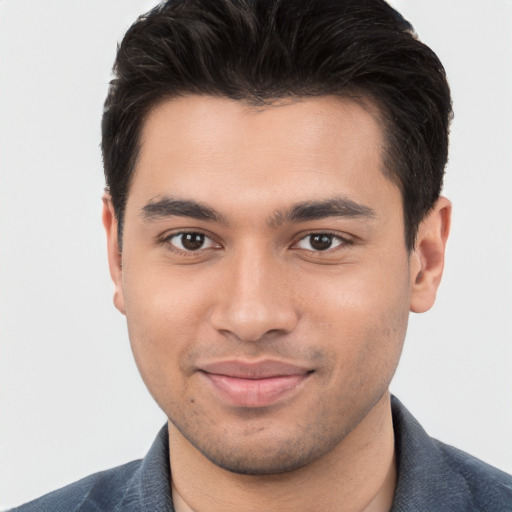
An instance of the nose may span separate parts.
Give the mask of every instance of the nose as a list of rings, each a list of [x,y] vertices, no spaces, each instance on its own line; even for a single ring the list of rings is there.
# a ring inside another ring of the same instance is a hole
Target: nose
[[[293,301],[293,293],[282,264],[277,257],[270,254],[262,254],[249,249],[239,253],[225,262],[226,267],[222,277],[222,283],[219,287],[217,298],[211,317],[212,326],[219,332],[241,341],[258,341],[271,335],[283,335],[293,331],[300,317]]]

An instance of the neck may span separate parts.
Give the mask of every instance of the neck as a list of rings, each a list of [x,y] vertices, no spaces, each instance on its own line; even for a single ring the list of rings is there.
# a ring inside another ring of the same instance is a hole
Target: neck
[[[389,394],[387,392],[359,425],[337,445],[332,452],[300,469],[277,475],[241,475],[229,472],[213,464],[191,445],[169,421],[170,461],[174,504],[177,512],[211,512],[221,510],[228,512],[254,512],[263,510],[277,512],[321,510],[327,512],[343,510],[347,512],[386,512],[391,508],[396,481],[396,471],[394,455],[394,438]]]

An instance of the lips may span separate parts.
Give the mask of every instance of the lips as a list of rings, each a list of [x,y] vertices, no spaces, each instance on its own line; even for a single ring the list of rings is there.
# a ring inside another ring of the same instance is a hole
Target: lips
[[[201,365],[200,372],[206,379],[215,394],[223,401],[231,405],[241,407],[263,407],[271,405],[292,394],[306,381],[312,372],[306,368],[275,360],[265,360],[254,363],[250,362],[232,360],[217,362]]]

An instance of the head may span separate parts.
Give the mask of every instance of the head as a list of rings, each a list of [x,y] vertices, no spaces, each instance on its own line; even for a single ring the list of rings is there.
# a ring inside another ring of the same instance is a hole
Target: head
[[[384,173],[401,189],[405,224],[405,242],[408,249],[413,249],[417,227],[440,195],[448,152],[448,133],[451,116],[451,100],[443,66],[433,51],[416,39],[411,25],[383,0],[254,1],[221,0],[217,2],[176,0],[162,3],[137,21],[126,34],[119,48],[102,123],[102,148],[107,188],[112,198],[121,235],[126,201],[139,152],[141,130],[149,111],[164,100],[190,94],[219,96],[256,105],[266,105],[283,98],[302,98],[332,95],[351,98],[374,107],[385,134]]]
[[[359,450],[368,444],[361,432],[375,432],[382,419],[386,393],[401,352],[409,310],[424,311],[432,305],[440,278],[449,220],[449,204],[439,196],[446,159],[450,100],[443,69],[435,55],[415,38],[409,25],[383,1],[239,0],[177,0],[160,5],[133,25],[120,46],[103,121],[103,150],[108,191],[104,209],[111,273],[116,287],[115,304],[127,317],[131,344],[144,381],[170,420],[170,429],[219,467],[246,474],[278,473],[302,467],[337,449],[349,437],[359,436]]]

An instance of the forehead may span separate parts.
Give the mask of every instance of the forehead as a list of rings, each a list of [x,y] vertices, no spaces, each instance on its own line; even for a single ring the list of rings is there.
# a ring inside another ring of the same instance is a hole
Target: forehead
[[[169,150],[178,147],[201,144],[201,150],[207,150],[220,144],[235,149],[252,142],[254,146],[273,140],[271,147],[277,146],[281,149],[298,145],[313,151],[317,145],[331,146],[333,150],[345,151],[344,143],[362,142],[361,137],[368,140],[376,151],[380,151],[383,141],[383,135],[377,108],[370,100],[328,96],[301,98],[290,97],[269,102],[263,105],[255,105],[222,97],[202,95],[188,95],[167,100],[158,104],[149,112],[142,126],[141,143],[143,152],[150,153],[155,146],[165,144]],[[352,133],[352,139],[347,138]]]
[[[384,138],[375,108],[370,105],[343,98],[327,96],[303,99],[286,99],[262,107],[218,97],[192,95],[165,101],[154,108],[147,116],[141,134],[141,147],[129,197],[136,195],[140,201],[153,199],[164,194],[185,197],[192,193],[197,200],[208,203],[212,201],[243,204],[245,198],[248,202],[260,199],[277,209],[281,206],[278,202],[294,202],[320,199],[337,194],[357,198],[358,202],[372,199],[383,188],[396,187],[384,176],[382,159]]]

